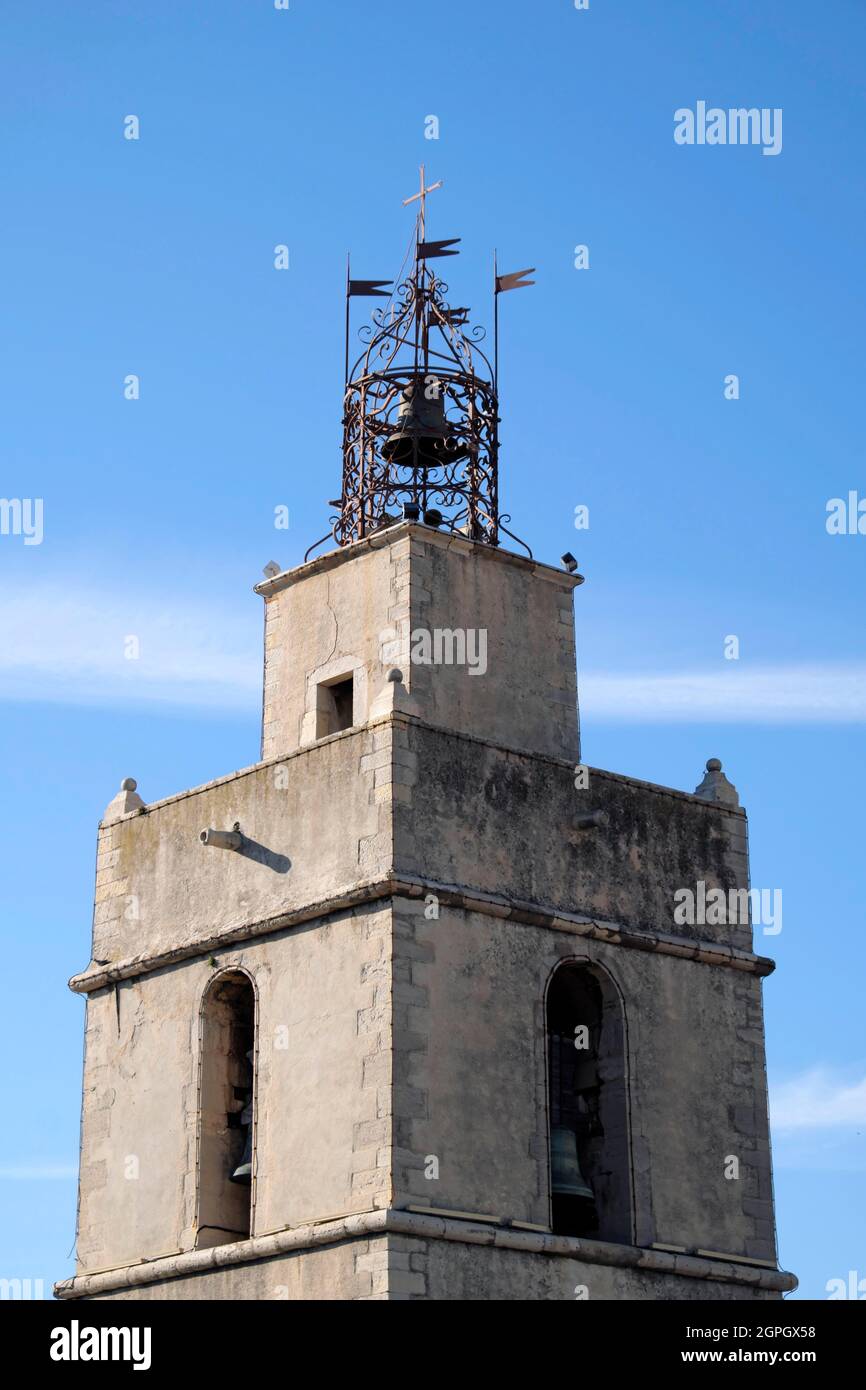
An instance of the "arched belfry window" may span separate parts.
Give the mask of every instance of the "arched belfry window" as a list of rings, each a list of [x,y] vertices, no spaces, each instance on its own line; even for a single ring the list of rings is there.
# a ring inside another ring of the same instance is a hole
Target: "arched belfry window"
[[[227,971],[214,978],[205,994],[200,1015],[197,1249],[249,1238],[251,1231],[251,1215],[256,1051],[255,1022],[255,994],[249,977],[241,971]]]
[[[548,1069],[552,1226],[553,1232],[625,1243],[633,1240],[624,1017],[618,993],[607,973],[588,964],[563,963],[554,973],[547,995]]]

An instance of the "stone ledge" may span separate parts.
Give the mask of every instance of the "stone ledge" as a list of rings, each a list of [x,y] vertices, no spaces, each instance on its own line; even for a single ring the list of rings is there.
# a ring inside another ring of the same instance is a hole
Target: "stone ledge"
[[[234,925],[200,941],[183,943],[154,954],[131,957],[76,974],[68,981],[71,991],[86,994],[122,980],[139,976],[246,941],[269,935],[378,901],[402,897],[418,899],[432,892],[443,904],[515,922],[520,925],[537,926],[628,948],[670,955],[714,966],[721,966],[764,977],[776,968],[773,960],[738,948],[664,933],[625,928],[613,922],[598,921],[579,914],[568,914],[546,905],[512,900],[478,890],[409,877],[390,876],[360,883],[357,887],[288,912],[255,922]]]
[[[371,1211],[228,1244],[142,1262],[99,1273],[79,1275],[54,1285],[55,1297],[64,1300],[85,1298],[255,1261],[344,1241],[393,1234],[417,1238],[496,1246],[501,1249],[580,1260],[586,1263],[647,1270],[689,1278],[748,1286],[761,1291],[788,1292],[798,1287],[796,1278],[787,1272],[740,1264],[733,1259],[714,1259],[555,1235],[414,1213],[398,1209]]]

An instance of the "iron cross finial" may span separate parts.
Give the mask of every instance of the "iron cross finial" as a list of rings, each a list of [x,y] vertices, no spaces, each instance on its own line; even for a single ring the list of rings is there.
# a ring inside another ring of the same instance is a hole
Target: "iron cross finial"
[[[420,164],[420,185],[419,192],[404,200],[402,206],[407,206],[413,202],[420,200],[419,223],[419,233],[418,238],[419,242],[423,242],[425,235],[426,195],[442,187],[444,181],[440,180],[429,186],[425,185],[425,164]]]

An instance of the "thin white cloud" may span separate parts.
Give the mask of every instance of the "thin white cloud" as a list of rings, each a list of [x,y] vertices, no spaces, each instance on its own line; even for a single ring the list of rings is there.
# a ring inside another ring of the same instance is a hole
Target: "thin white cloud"
[[[230,711],[255,711],[261,696],[262,627],[254,599],[226,604],[222,594],[207,602],[204,578],[200,589],[165,598],[148,591],[73,589],[61,584],[21,587],[5,593],[0,604],[0,698],[97,706],[146,703]],[[750,668],[735,662],[716,672],[581,672],[579,683],[581,710],[586,718],[639,724],[673,722],[866,723],[866,664]],[[129,660],[125,654],[131,636],[140,642],[140,657]]]
[[[625,673],[581,673],[579,680],[581,713],[593,719],[635,723],[693,722],[792,723],[866,723],[866,664],[781,666],[750,669],[733,663],[719,672]]]
[[[67,1180],[78,1177],[78,1165],[41,1163],[26,1165],[0,1167],[0,1180],[20,1180],[24,1181],[41,1180]]]
[[[254,603],[228,611],[217,597],[210,605],[190,594],[163,602],[158,596],[115,592],[75,591],[58,585],[6,593],[0,606],[0,698],[96,705],[145,702],[234,710],[254,710],[261,693],[261,629]],[[126,654],[134,649],[131,638],[139,643],[139,656],[131,658]]]
[[[774,1130],[781,1132],[845,1128],[851,1129],[866,1128],[866,1078],[851,1080],[826,1067],[817,1066],[770,1088],[770,1115]]]

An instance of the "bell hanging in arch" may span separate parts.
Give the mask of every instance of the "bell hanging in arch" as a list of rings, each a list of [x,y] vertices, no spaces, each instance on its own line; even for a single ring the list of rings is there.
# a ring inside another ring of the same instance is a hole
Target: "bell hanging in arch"
[[[230,1172],[229,1177],[230,1182],[250,1185],[252,1172],[252,1107],[248,1105],[242,1113],[242,1124],[246,1131],[244,1146],[238,1165]]]
[[[419,377],[414,379],[403,389],[401,402],[398,408],[394,431],[382,447],[382,456],[390,462],[405,466],[435,467],[446,462],[453,462],[467,456],[467,449],[456,441],[456,447],[446,447],[446,441],[452,437],[452,429],[447,420],[441,384],[431,377],[427,387]]]
[[[599,1214],[593,1191],[581,1171],[578,1159],[577,1137],[574,1131],[564,1127],[554,1127],[551,1134],[551,1202],[552,1228],[555,1233],[576,1236],[597,1236],[599,1225]]]
[[[557,1126],[551,1132],[551,1187],[554,1197],[582,1198],[594,1203],[594,1193],[581,1172],[578,1159],[577,1138],[575,1132],[565,1127]]]
[[[245,1131],[244,1144],[238,1165],[229,1172],[229,1182],[251,1185],[252,1170],[253,1097],[254,1052],[252,1048],[244,1054],[249,1072],[249,1085],[245,1089],[245,1103],[240,1115],[240,1127]]]

